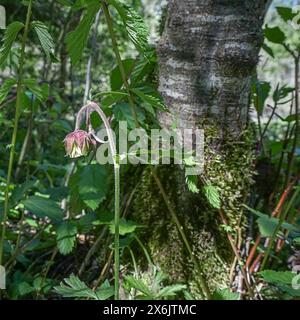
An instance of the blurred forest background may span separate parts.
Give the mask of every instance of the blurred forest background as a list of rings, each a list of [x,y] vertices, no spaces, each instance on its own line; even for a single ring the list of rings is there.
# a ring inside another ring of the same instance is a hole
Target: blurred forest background
[[[88,299],[108,299],[113,297],[114,181],[113,166],[97,164],[94,151],[86,157],[71,159],[67,158],[63,142],[66,135],[73,131],[78,110],[90,100],[100,103],[113,129],[119,120],[125,120],[132,129],[137,125],[131,113],[128,91],[137,107],[137,124],[146,130],[161,127],[156,114],[167,112],[168,104],[159,93],[159,69],[156,48],[163,32],[167,16],[167,0],[131,0],[119,11],[119,1],[109,1],[112,26],[118,49],[116,54],[109,23],[97,1],[79,0],[33,0],[30,20],[31,28],[25,37],[24,27],[30,1],[2,0],[0,4],[5,7],[7,29],[0,30],[1,49],[0,55],[0,215],[2,222],[0,248],[0,264],[6,267],[6,290],[0,291],[3,299],[59,299],[63,298]],[[300,299],[300,289],[297,274],[300,270],[300,180],[299,101],[300,30],[291,24],[300,1],[274,0],[268,9],[263,28],[264,42],[259,54],[259,62],[252,78],[248,112],[250,116],[245,139],[238,155],[241,166],[248,165],[249,171],[241,169],[239,187],[221,182],[214,177],[223,174],[218,163],[213,178],[184,178],[184,187],[178,189],[179,195],[172,195],[172,186],[176,184],[163,169],[151,174],[149,166],[121,165],[120,236],[120,298],[125,299],[215,299],[219,300],[252,299]],[[196,201],[201,196],[204,225],[213,223],[211,234],[206,230],[198,237],[190,227],[194,220],[185,220],[185,206],[190,196],[181,197],[183,188]],[[103,123],[94,113],[91,118],[93,128],[99,129]],[[240,217],[231,222],[231,213],[235,210]],[[172,206],[172,197],[183,202]],[[163,212],[167,212],[165,221],[160,220]],[[118,53],[121,57],[121,66],[116,57]],[[217,163],[224,162],[221,156]]]

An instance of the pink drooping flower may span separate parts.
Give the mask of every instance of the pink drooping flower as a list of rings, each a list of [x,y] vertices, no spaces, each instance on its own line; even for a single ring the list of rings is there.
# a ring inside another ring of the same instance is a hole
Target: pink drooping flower
[[[70,156],[70,158],[75,158],[83,156],[85,156],[89,153],[91,146],[95,145],[96,141],[92,138],[90,137],[89,133],[83,130],[74,130],[76,131],[70,133],[65,137],[64,142],[67,156]]]

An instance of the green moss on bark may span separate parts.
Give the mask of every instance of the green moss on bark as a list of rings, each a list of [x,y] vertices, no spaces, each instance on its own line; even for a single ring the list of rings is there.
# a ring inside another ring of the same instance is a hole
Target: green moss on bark
[[[191,245],[194,254],[198,259],[205,276],[212,291],[229,285],[229,273],[234,257],[217,211],[211,208],[202,192],[194,194],[189,191],[186,184],[183,170],[175,166],[160,166],[157,172],[169,197],[173,203],[177,214]],[[189,283],[191,291],[195,294],[199,294],[196,283],[197,279],[197,272],[187,253],[179,233],[174,223],[152,176],[149,167],[143,173],[138,186],[133,203],[132,218],[146,226],[141,232],[142,239],[147,245],[156,264],[171,277],[173,281]],[[245,131],[238,137],[231,137],[226,134],[226,139],[220,137],[218,127],[205,125],[205,168],[203,176],[199,178],[199,187],[201,187],[201,181],[209,181],[218,189],[222,202],[222,209],[226,214],[229,223],[232,228],[234,237],[238,226],[243,222],[243,204],[248,193],[252,180],[253,171],[252,166],[253,161],[252,142],[249,132]]]

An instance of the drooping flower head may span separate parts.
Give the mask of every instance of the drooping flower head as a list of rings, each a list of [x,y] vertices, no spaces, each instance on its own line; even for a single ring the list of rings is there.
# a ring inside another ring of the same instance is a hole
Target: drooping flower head
[[[92,138],[90,137],[89,133],[83,130],[75,130],[67,135],[64,140],[65,147],[67,156],[70,156],[70,158],[75,158],[83,156],[86,156],[89,152],[92,146],[96,144],[96,141]]]

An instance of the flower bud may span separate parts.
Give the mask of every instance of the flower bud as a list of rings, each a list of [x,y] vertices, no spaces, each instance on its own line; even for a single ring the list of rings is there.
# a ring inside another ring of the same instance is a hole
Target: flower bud
[[[82,130],[74,130],[76,131],[70,133],[65,137],[64,142],[67,156],[70,156],[70,158],[75,158],[83,156],[85,156],[89,153],[91,146],[97,144],[94,140],[90,138],[90,136],[86,131]]]

